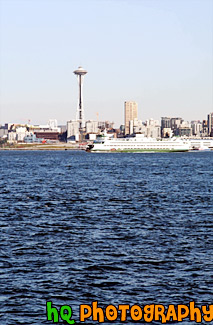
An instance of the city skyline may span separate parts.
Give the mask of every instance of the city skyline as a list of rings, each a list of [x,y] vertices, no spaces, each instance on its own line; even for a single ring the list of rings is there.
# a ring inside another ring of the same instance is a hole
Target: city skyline
[[[72,73],[80,64],[90,72],[84,90],[85,120],[95,120],[98,111],[100,120],[113,120],[117,126],[124,124],[123,111],[123,102],[135,100],[138,104],[138,118],[144,120],[152,117],[159,120],[163,116],[180,116],[186,120],[203,120],[212,109],[212,46],[212,1],[175,1],[84,1],[80,2],[54,1],[10,1],[1,0],[1,52],[0,56],[1,72],[0,86],[1,90],[0,124],[11,122],[25,123],[30,120],[34,123],[42,123],[50,118],[56,118],[60,124],[64,124],[69,120],[74,119],[76,114],[78,90],[76,79]],[[81,25],[78,19],[78,13],[81,13]]]

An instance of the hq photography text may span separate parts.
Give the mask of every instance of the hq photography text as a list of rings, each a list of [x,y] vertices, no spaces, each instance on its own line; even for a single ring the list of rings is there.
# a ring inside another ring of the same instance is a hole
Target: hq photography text
[[[139,321],[147,323],[154,321],[164,324],[175,321],[180,322],[187,319],[191,322],[202,323],[203,321],[208,322],[213,322],[213,305],[203,305],[200,307],[196,307],[194,302],[192,301],[187,304],[181,304],[177,305],[171,304],[167,306],[160,304],[153,304],[142,306],[135,304],[131,306],[127,304],[121,304],[117,306],[110,304],[103,308],[98,306],[98,302],[95,301],[90,304],[81,304],[79,307],[79,319],[73,318],[72,308],[68,305],[64,305],[58,308],[53,305],[52,301],[46,301],[46,312],[47,320],[53,323],[59,323],[61,319],[69,324],[73,324],[81,322],[83,323],[89,321],[95,321],[99,323],[118,321],[124,322]]]

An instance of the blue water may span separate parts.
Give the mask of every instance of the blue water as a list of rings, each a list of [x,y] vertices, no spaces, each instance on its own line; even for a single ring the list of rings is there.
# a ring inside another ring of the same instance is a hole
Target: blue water
[[[213,262],[213,152],[137,154],[123,153],[98,154],[70,151],[6,151],[0,151],[0,321],[1,325],[26,324],[54,324],[46,319],[46,301],[52,301],[55,307],[67,304],[73,307],[73,318],[78,324],[79,318],[79,304],[89,304],[93,301],[98,301],[101,306],[124,304],[137,304],[141,306],[148,304],[188,304],[193,299],[198,306],[212,303]],[[192,324],[187,320],[181,324]],[[87,324],[94,323],[88,320]]]

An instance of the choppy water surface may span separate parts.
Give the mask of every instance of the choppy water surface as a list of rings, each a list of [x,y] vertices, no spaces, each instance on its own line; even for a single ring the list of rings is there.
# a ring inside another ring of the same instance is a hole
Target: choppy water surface
[[[72,306],[76,323],[79,319],[79,303],[89,304],[97,299],[101,306],[124,304],[138,304],[142,306],[149,303],[173,304],[186,303],[193,300],[199,305],[212,303],[213,259],[212,221],[213,213],[213,153],[145,154],[93,154],[67,151],[29,152],[0,152],[0,233],[0,324],[52,324],[46,321],[45,302],[50,299],[56,307],[66,304]]]

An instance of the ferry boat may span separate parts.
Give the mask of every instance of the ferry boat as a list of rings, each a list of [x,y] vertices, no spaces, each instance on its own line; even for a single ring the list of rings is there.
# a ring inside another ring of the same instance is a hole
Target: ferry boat
[[[93,152],[186,152],[190,150],[190,144],[188,140],[175,138],[161,139],[152,138],[144,137],[144,135],[136,134],[135,136],[126,138],[113,138],[105,135],[100,137],[91,144],[87,144],[86,151]]]
[[[192,150],[207,151],[213,150],[213,139],[211,138],[190,138],[189,141],[190,141],[190,145]]]

